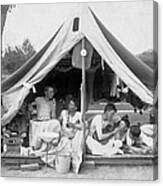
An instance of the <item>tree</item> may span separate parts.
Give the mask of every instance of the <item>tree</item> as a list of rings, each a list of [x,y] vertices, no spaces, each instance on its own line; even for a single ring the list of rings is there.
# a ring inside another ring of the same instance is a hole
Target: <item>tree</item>
[[[21,46],[17,46],[13,47],[9,46],[5,49],[4,55],[2,57],[2,79],[15,71],[20,67],[29,59],[33,56],[36,52],[34,48],[30,42],[29,39],[25,39]]]
[[[157,61],[157,53],[152,49],[148,49],[150,50],[147,50],[143,52],[142,53],[137,55],[138,59],[139,58],[147,65],[151,68],[154,69],[156,67]]]

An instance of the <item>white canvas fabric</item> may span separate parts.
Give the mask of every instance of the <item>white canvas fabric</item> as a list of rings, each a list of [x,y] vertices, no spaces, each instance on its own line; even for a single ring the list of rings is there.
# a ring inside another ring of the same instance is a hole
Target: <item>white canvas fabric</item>
[[[153,97],[152,93],[134,74],[124,63],[108,42],[102,33],[95,20],[91,13],[90,9],[85,4],[80,11],[77,11],[68,18],[63,24],[57,35],[47,50],[33,68],[21,79],[12,87],[10,89],[3,93],[2,98],[4,107],[7,112],[3,115],[2,120],[2,125],[9,123],[13,117],[14,117],[21,106],[25,98],[29,93],[30,89],[37,83],[41,81],[55,66],[64,56],[67,52],[77,44],[82,38],[86,37],[88,40],[110,67],[128,86],[137,96],[141,98],[141,100],[152,105],[153,101]],[[73,23],[74,18],[78,16],[80,20],[79,25],[79,31],[74,32],[72,31]]]

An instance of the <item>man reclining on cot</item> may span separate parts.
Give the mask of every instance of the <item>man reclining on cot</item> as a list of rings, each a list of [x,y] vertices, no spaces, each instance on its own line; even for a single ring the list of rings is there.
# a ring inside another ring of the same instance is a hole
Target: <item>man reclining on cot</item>
[[[130,153],[135,154],[147,154],[156,153],[157,149],[157,126],[152,124],[146,124],[142,125],[139,123],[132,125],[128,130],[126,134],[126,137],[125,142],[127,147],[127,151]]]
[[[34,148],[35,150],[39,148],[42,146],[42,148],[46,148],[41,145],[39,144],[42,143],[41,137],[42,133],[52,132],[59,133],[61,129],[59,121],[56,118],[56,102],[54,96],[55,90],[52,86],[48,86],[44,88],[44,97],[37,97],[33,103],[29,106],[29,108],[31,112],[34,110],[34,106],[36,106],[37,114],[36,120],[31,120],[30,135],[30,146]],[[45,143],[44,146],[46,146]]]

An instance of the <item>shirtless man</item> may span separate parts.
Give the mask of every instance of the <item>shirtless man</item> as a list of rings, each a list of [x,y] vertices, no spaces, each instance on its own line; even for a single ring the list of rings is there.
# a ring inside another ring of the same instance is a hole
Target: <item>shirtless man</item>
[[[37,120],[41,121],[44,120],[44,121],[46,120],[55,119],[56,117],[56,102],[54,96],[54,88],[50,86],[48,86],[44,88],[44,95],[46,96],[42,97],[37,97],[35,100],[35,102],[37,110]]]
[[[59,133],[61,129],[59,121],[56,118],[56,102],[54,98],[54,88],[50,86],[48,86],[44,88],[44,97],[38,97],[36,98],[34,103],[32,103],[32,107],[34,106],[36,106],[37,112],[37,117],[35,121],[33,119],[31,122],[32,125],[31,130],[31,146],[33,146],[37,149],[38,148],[40,148],[40,137],[42,133],[47,132],[54,132]],[[30,109],[32,110],[34,108]]]

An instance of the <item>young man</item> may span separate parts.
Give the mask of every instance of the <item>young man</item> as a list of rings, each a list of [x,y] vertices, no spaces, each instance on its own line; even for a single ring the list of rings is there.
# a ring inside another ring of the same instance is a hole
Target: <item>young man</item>
[[[44,97],[37,97],[35,100],[37,111],[37,120],[41,120],[39,121],[45,120],[43,121],[47,120],[54,119],[56,118],[56,102],[54,96],[55,91],[53,87],[49,86],[48,86],[44,88]]]
[[[40,142],[41,144],[40,138],[40,134],[44,132],[55,132],[59,133],[61,129],[59,121],[56,118],[56,102],[54,98],[54,88],[50,86],[48,86],[44,88],[44,97],[38,97],[36,98],[34,103],[32,103],[32,106],[36,105],[37,115],[36,120],[32,120],[31,123],[31,131],[30,146],[32,146],[36,149],[41,147]],[[31,111],[33,109],[32,107]]]
[[[121,143],[116,144],[114,143],[115,141],[114,137],[121,129],[120,125],[121,121],[121,117],[116,114],[116,108],[114,104],[110,103],[109,103],[105,106],[104,111],[104,113],[102,114],[96,115],[92,121],[90,128],[90,131],[88,136],[86,142],[88,148],[91,152],[92,154],[105,155],[109,156],[118,152],[119,151],[119,147],[123,144]]]

